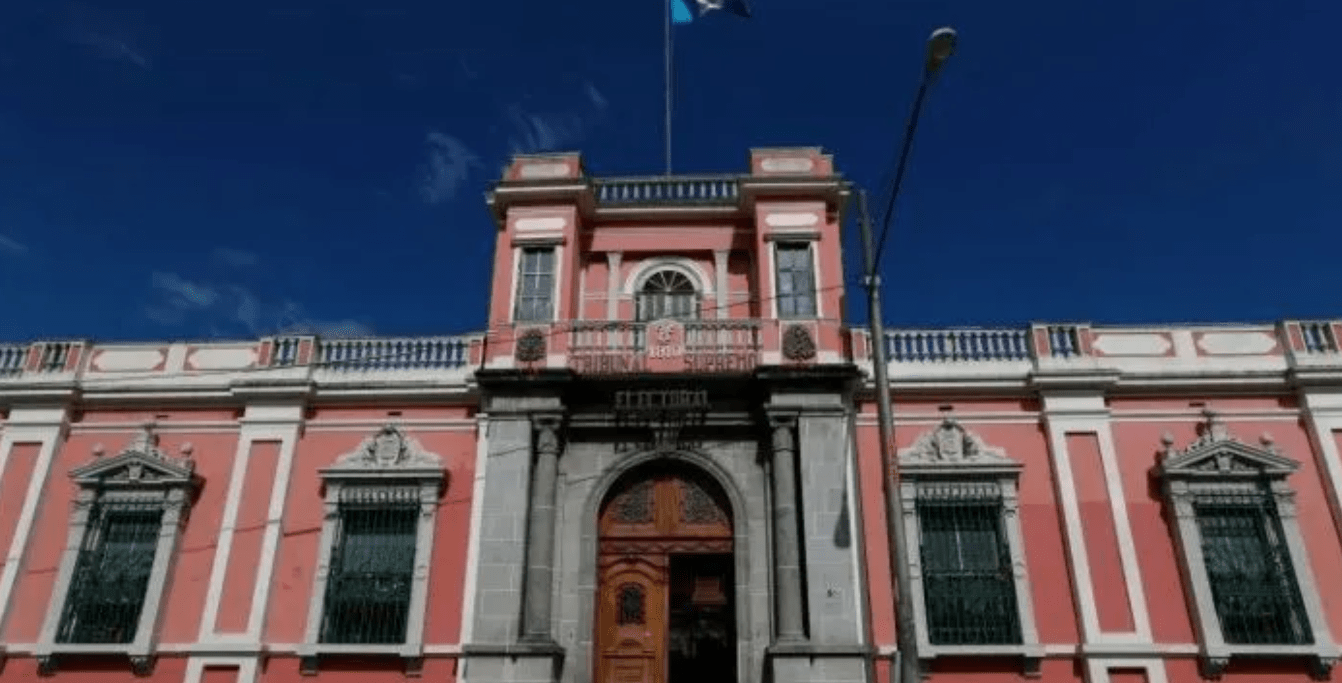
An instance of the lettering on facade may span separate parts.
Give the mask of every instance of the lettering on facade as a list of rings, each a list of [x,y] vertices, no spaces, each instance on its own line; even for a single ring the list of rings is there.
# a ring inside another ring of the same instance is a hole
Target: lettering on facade
[[[711,404],[706,390],[672,388],[668,389],[623,390],[613,393],[612,407],[617,429],[622,433],[622,440],[617,443],[617,451],[624,452],[639,450],[670,450],[692,448],[697,445],[688,440],[696,435],[691,432],[704,424]]]
[[[688,341],[685,327],[678,321],[667,320],[651,323],[639,334],[634,334],[631,344],[607,344],[611,349],[584,349],[572,354],[571,367],[580,374],[597,375],[626,375],[686,372],[700,374],[740,374],[752,372],[758,364],[758,357],[752,352],[720,349],[711,338]]]

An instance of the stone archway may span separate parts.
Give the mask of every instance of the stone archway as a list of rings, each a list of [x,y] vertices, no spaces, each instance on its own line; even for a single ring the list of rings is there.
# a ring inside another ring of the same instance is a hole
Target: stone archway
[[[626,473],[611,488],[599,510],[595,633],[596,681],[603,683],[625,682],[676,683],[681,681],[736,680],[736,603],[734,594],[733,521],[727,495],[711,476],[683,463],[658,461]]]

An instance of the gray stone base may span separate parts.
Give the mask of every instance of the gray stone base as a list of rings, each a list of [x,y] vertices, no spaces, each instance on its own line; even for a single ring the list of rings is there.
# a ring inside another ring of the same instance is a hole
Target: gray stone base
[[[814,681],[828,683],[867,683],[872,680],[870,664],[871,658],[870,649],[864,646],[838,646],[781,643],[771,646],[766,652],[766,662],[772,683],[802,683]]]
[[[463,648],[463,669],[461,679],[464,683],[557,683],[561,677],[565,653],[562,647],[554,643],[519,643],[510,645],[468,645]]]

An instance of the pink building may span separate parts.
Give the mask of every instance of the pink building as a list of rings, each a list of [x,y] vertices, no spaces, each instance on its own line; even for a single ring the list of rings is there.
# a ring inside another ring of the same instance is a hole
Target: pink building
[[[62,341],[0,346],[0,681],[231,683],[426,681],[889,682],[895,657],[895,599],[868,335],[845,324],[840,228],[850,192],[825,153],[803,148],[752,150],[747,175],[631,179],[587,177],[577,154],[516,157],[488,199],[499,239],[485,332],[455,337],[337,340],[289,336],[237,342],[110,344]],[[895,523],[908,537],[918,658],[931,682],[1166,683],[1334,680],[1342,627],[1342,459],[1342,322],[1288,321],[1273,325],[1106,327],[1040,324],[1018,329],[897,330],[887,333],[902,503]]]

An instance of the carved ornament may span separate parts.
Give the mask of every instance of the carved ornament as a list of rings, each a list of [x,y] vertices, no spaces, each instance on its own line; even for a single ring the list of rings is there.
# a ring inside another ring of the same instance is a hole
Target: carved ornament
[[[1209,409],[1203,412],[1205,419],[1197,439],[1182,449],[1175,448],[1173,436],[1166,434],[1162,439],[1162,447],[1158,475],[1167,478],[1217,479],[1270,477],[1281,479],[1298,469],[1299,463],[1281,454],[1270,435],[1265,434],[1261,437],[1259,447],[1246,444],[1231,434],[1227,426],[1214,411]]]
[[[1019,471],[1021,464],[1008,457],[1002,449],[988,446],[980,436],[967,430],[958,421],[947,418],[936,428],[922,435],[909,447],[899,452],[899,466],[905,474],[956,472],[978,470],[987,473],[996,472],[1009,473]]]

